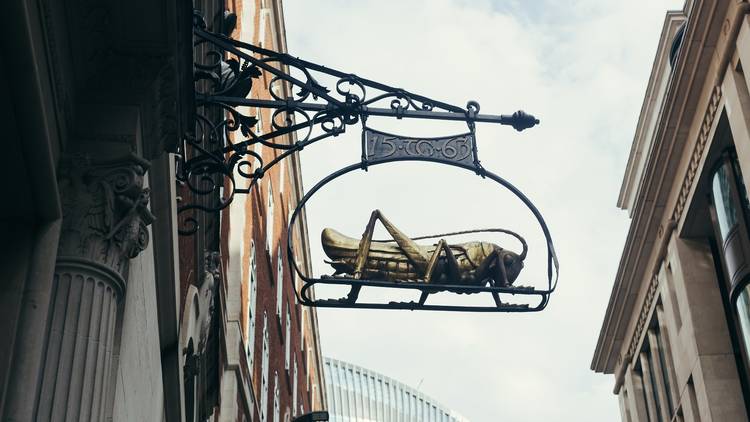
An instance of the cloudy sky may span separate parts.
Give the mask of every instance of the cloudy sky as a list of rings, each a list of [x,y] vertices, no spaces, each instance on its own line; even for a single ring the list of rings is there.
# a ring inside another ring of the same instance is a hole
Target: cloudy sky
[[[541,118],[541,125],[519,134],[510,128],[484,124],[477,131],[479,154],[484,166],[511,181],[531,198],[548,221],[561,262],[560,285],[546,310],[536,314],[472,314],[437,312],[319,310],[319,320],[324,354],[373,369],[419,389],[474,421],[602,421],[619,419],[612,377],[591,373],[589,367],[629,222],[625,212],[616,208],[616,201],[653,57],[666,10],[682,8],[682,0],[582,0],[577,2],[504,0],[324,1],[284,0],[289,53],[461,106],[471,99],[479,102],[486,113],[505,114],[522,109]],[[467,172],[425,164],[399,164],[358,173],[327,187],[307,205],[314,261],[321,263],[324,257],[317,241],[321,228],[328,226],[355,237],[361,234],[372,209],[378,208],[406,233],[413,235],[483,227],[506,227],[527,236],[532,248],[519,284],[541,284],[545,267],[539,231],[519,203],[504,192]],[[329,172],[359,160],[359,127],[353,127],[344,135],[302,152],[304,182],[308,188]],[[466,129],[459,124],[373,120],[371,126],[393,132],[429,136],[461,133]],[[320,273],[331,272],[322,264],[315,268]],[[498,243],[513,245],[509,239],[497,239]]]

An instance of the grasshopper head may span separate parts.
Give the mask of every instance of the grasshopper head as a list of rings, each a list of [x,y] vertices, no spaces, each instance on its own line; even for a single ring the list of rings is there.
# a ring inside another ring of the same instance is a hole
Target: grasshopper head
[[[503,255],[503,264],[506,269],[506,273],[508,277],[508,282],[511,284],[516,280],[524,266],[523,260],[520,255],[510,251],[505,251]]]
[[[502,262],[502,264],[505,268],[505,273],[507,276],[507,282],[509,286],[516,280],[524,266],[523,259],[524,261],[524,256],[508,250],[506,250],[498,246],[495,246],[496,253]],[[506,281],[504,280],[495,280],[501,285]]]

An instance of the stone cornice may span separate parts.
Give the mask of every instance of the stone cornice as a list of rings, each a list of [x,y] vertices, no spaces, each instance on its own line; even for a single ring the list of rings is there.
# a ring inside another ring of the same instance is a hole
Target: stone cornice
[[[632,322],[635,305],[644,303],[647,295],[641,287],[642,281],[651,279],[653,268],[647,268],[652,261],[655,245],[666,240],[664,225],[675,213],[666,211],[669,194],[673,191],[673,181],[679,162],[673,157],[680,157],[688,141],[687,132],[694,117],[696,104],[699,100],[708,76],[709,61],[714,57],[711,50],[721,31],[721,24],[728,5],[722,2],[708,1],[695,4],[695,9],[691,10],[680,54],[674,68],[658,118],[652,146],[648,152],[646,164],[633,208],[633,217],[592,362],[591,368],[598,372],[613,373],[629,326],[633,332],[639,324]],[[718,99],[712,97],[707,110],[714,114]],[[689,182],[690,187],[695,176],[694,170]],[[684,197],[680,206],[684,208]],[[682,189],[684,183],[676,188]],[[682,215],[682,208],[677,214]]]
[[[698,167],[705,150],[721,98],[721,91],[719,87],[714,87],[710,101],[705,112],[699,135],[690,157],[690,161],[682,182],[679,195],[672,211],[671,221],[676,222],[681,220],[688,196],[693,186],[698,171]],[[659,278],[655,272],[651,277],[644,299],[641,304],[638,318],[625,355],[620,363],[630,361],[634,356],[645,326],[650,318],[652,307],[659,284]],[[670,234],[660,232],[658,236],[667,242]],[[658,254],[663,257],[664,253]]]
[[[678,197],[672,212],[672,220],[676,222],[680,221],[683,215],[688,197],[692,188],[699,169],[698,167],[705,150],[713,124],[722,96],[721,88],[714,85],[709,102],[704,113],[703,119],[697,139],[692,151],[686,173],[683,178]]]
[[[649,142],[652,138],[650,130],[654,119],[658,118],[658,109],[663,103],[658,102],[659,95],[664,88],[663,83],[664,73],[670,66],[669,58],[674,36],[678,29],[686,20],[685,14],[681,11],[667,11],[657,50],[649,78],[625,171],[622,184],[618,198],[618,206],[623,209],[628,209],[634,201],[633,197],[638,189],[638,185],[641,167],[647,158],[645,149],[649,147]]]

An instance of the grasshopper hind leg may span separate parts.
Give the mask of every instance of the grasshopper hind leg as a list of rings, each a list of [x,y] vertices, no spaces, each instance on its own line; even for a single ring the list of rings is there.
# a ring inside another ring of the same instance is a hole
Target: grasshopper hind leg
[[[425,283],[432,284],[439,280],[443,273],[446,273],[449,283],[458,281],[459,275],[459,264],[449,245],[445,239],[440,239],[431,257],[430,257],[424,279]],[[417,303],[421,306],[424,305],[430,294],[435,293],[425,290],[423,290]],[[439,258],[445,257],[443,268],[439,267]]]

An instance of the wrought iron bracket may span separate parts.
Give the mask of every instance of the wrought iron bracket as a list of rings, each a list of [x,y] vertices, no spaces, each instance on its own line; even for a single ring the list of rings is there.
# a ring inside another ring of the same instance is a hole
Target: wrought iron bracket
[[[472,160],[478,165],[474,135],[475,123],[492,123],[511,126],[519,131],[535,126],[540,120],[522,111],[507,115],[480,114],[480,105],[470,100],[465,107],[453,105],[285,54],[267,49],[229,37],[237,18],[231,14],[224,15],[223,32],[211,32],[202,16],[196,12],[193,21],[195,98],[195,131],[185,135],[178,152],[177,178],[189,191],[177,208],[180,219],[180,235],[194,234],[199,227],[195,212],[217,212],[229,205],[236,193],[247,194],[273,165],[312,144],[344,133],[347,127],[363,122],[363,141],[374,143],[366,148],[379,147],[381,156],[387,149],[376,133],[364,126],[369,116],[380,116],[401,119],[425,119],[463,121],[469,126],[469,133],[460,140],[454,137],[435,140],[446,144],[449,158],[452,141],[471,148]],[[428,141],[400,144],[407,149],[394,151],[400,155],[418,151],[423,155],[434,146]],[[260,145],[280,151],[271,161],[265,162],[255,145]],[[261,131],[260,109],[270,109],[270,130]],[[257,85],[262,83],[270,98],[259,98]],[[323,78],[334,80],[329,87],[318,81]],[[366,168],[368,159],[363,151],[362,166]],[[243,184],[238,183],[237,177],[247,180]],[[278,141],[284,138],[292,141]]]
[[[538,222],[545,240],[547,275],[546,285],[541,287],[466,285],[455,279],[439,285],[305,274],[297,265],[292,230],[287,230],[287,254],[289,267],[304,283],[295,293],[300,303],[310,306],[359,308],[496,312],[532,312],[544,309],[557,284],[559,266],[549,230],[541,214],[527,197],[508,181],[482,167],[478,155],[476,139],[476,123],[491,123],[511,126],[519,131],[535,126],[540,120],[522,111],[507,115],[480,114],[480,105],[473,100],[460,107],[271,50],[230,38],[235,17],[230,14],[224,16],[223,32],[211,31],[198,12],[194,16],[195,131],[185,135],[178,152],[177,178],[183,185],[184,196],[178,206],[181,235],[189,235],[199,230],[196,212],[217,212],[228,206],[236,194],[248,194],[274,165],[314,143],[343,134],[349,126],[361,125],[361,156],[359,161],[334,171],[310,188],[296,205],[288,223],[293,226],[308,200],[326,184],[353,171],[400,161],[429,161],[469,170],[509,191],[521,201]],[[375,303],[314,298],[311,287],[316,284],[389,289],[409,289],[424,292],[444,291],[459,294],[480,293],[495,298],[495,306],[472,306],[405,302]],[[457,135],[427,138],[404,136],[382,132],[368,126],[368,117],[389,117],[399,119],[427,119],[465,122],[469,130]],[[267,163],[257,146],[276,151]],[[513,296],[527,298],[526,302],[514,302]],[[270,121],[260,122],[263,115],[270,116]]]

